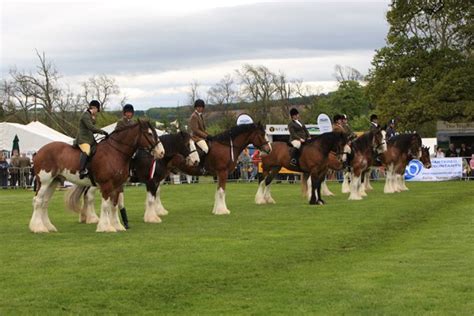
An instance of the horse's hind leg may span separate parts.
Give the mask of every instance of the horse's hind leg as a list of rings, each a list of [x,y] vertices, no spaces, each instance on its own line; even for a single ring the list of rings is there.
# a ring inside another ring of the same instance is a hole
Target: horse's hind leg
[[[317,176],[313,175],[311,175],[311,180],[312,188],[311,197],[309,201],[309,204],[313,205],[317,204],[320,205],[324,204],[324,202],[321,198],[321,184],[322,180]]]
[[[94,187],[89,187],[84,194],[84,202],[83,207],[81,211],[80,218],[80,222],[83,223],[90,224],[94,224],[99,222],[99,218],[96,213],[95,210],[95,203],[94,205],[95,198],[95,194],[96,188]]]
[[[373,188],[371,185],[370,176],[372,171],[373,170],[369,168],[367,172],[365,173],[365,177],[364,181],[365,189],[366,191],[370,191],[374,189]]]
[[[321,187],[321,191],[323,196],[334,196],[334,194],[329,190],[326,179],[322,182]]]
[[[45,193],[44,198],[44,205],[42,215],[43,224],[46,226],[49,232],[57,232],[56,228],[51,222],[48,215],[48,204],[56,188],[59,183],[58,181],[53,181],[49,186]]]

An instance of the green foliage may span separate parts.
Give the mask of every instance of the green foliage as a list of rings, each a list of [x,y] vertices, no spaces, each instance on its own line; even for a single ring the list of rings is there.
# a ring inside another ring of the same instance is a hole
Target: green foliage
[[[145,187],[125,187],[125,200],[132,229],[121,233],[95,233],[96,225],[78,224],[77,215],[64,211],[63,191],[56,191],[49,205],[49,215],[60,232],[47,234],[32,234],[28,230],[33,192],[21,190],[1,190],[0,197],[2,251],[0,255],[0,315],[105,314],[256,315],[293,314],[324,315],[470,315],[474,309],[474,286],[472,239],[472,184],[464,181],[437,183],[409,183],[410,191],[392,195],[382,194],[383,183],[373,183],[375,189],[363,201],[347,201],[347,195],[338,193],[335,197],[326,197],[326,206],[310,206],[301,196],[299,185],[272,184],[272,194],[278,204],[256,206],[252,200],[257,188],[256,184],[229,184],[226,189],[227,204],[232,212],[229,216],[211,216],[216,184],[180,185],[164,185],[161,190],[162,202],[171,213],[159,224],[143,224]],[[330,189],[337,193],[341,186],[330,182]],[[100,195],[96,194],[96,209],[99,210]]]
[[[103,127],[114,123],[118,121],[118,119],[122,116],[114,114],[105,111],[101,111],[96,117],[96,126],[101,127]]]
[[[469,121],[474,119],[474,62],[472,52],[472,43],[473,33],[468,31],[473,29],[472,6],[468,1],[434,1],[420,0],[418,1],[394,1],[387,15],[390,28],[387,38],[388,45],[378,50],[372,62],[373,67],[368,77],[368,92],[371,102],[375,104],[381,121],[388,121],[391,117],[399,120],[399,128],[411,130],[418,129],[420,125],[438,120],[455,121]]]

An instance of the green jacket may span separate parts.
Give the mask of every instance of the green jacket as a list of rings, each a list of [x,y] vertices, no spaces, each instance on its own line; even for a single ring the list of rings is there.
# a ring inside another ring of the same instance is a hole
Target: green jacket
[[[132,125],[135,123],[133,119],[127,119],[126,117],[122,117],[119,121],[118,119],[115,129],[116,130],[123,128],[127,126]]]
[[[92,147],[96,142],[93,133],[102,133],[102,130],[96,127],[95,126],[95,120],[87,109],[82,115],[80,121],[78,134],[76,138],[76,143],[79,145],[85,143],[89,143]]]
[[[303,139],[305,140],[311,137],[306,127],[302,122],[300,126],[296,121],[292,120],[288,125],[288,129],[290,134],[290,141]]]

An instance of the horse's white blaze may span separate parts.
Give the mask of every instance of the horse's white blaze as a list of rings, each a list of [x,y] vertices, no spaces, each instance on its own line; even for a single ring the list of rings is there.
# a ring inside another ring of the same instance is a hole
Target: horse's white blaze
[[[161,200],[160,193],[161,187],[159,186],[156,193],[155,202],[155,211],[157,215],[162,216],[167,215],[168,213],[168,212],[164,207]]]
[[[321,185],[321,194],[324,196],[334,196],[334,194],[329,190],[326,180],[324,180]]]
[[[266,202],[264,197],[265,181],[266,180],[262,180],[259,184],[257,192],[255,196],[255,203],[258,204],[265,204]]]
[[[341,191],[343,193],[350,193],[350,189],[349,182],[351,174],[350,172],[344,172],[343,177],[343,181]]]
[[[110,221],[113,204],[110,198],[110,196],[106,201],[103,197],[102,199],[100,216],[96,231],[97,232],[117,232],[116,228],[112,225]]]
[[[266,202],[267,203],[271,204],[275,204],[275,200],[272,198],[271,193],[271,184],[267,185],[269,186],[265,186],[263,195]]]
[[[197,153],[195,143],[191,138],[189,141],[189,147],[191,152],[186,159],[187,165],[192,166],[199,164],[200,160],[198,152]]]
[[[212,213],[216,215],[225,215],[230,214],[230,212],[227,208],[225,198],[225,192],[223,188],[219,187],[215,194],[215,199],[214,208]]]
[[[160,141],[152,150],[152,154],[155,159],[160,159],[164,157],[165,151],[165,150],[162,143]]]
[[[151,193],[147,191],[146,199],[145,203],[145,207],[144,222],[149,223],[161,223],[161,220],[158,215],[155,209],[155,198]]]
[[[361,181],[361,180],[360,176],[357,176],[353,175],[352,178],[350,185],[350,195],[348,199],[351,200],[361,200],[362,198],[359,194],[359,189]]]

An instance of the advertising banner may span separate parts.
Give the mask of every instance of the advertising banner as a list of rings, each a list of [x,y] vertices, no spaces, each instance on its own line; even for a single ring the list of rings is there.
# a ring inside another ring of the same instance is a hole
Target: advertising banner
[[[412,160],[407,166],[405,172],[405,180],[410,181],[443,181],[456,179],[460,179],[462,176],[462,158],[431,158],[432,167],[429,169],[424,168],[422,163],[418,160]]]

